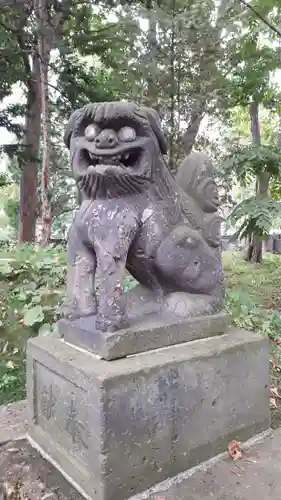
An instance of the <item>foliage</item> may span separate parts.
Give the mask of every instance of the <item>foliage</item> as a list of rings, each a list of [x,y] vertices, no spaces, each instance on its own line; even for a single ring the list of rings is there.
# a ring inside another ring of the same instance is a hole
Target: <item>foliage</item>
[[[252,183],[255,176],[258,176],[264,172],[268,172],[275,177],[279,177],[281,168],[281,153],[279,149],[271,146],[256,146],[248,145],[243,147],[235,145],[223,160],[220,170],[220,176],[225,179],[228,180],[236,178],[242,186],[246,186]]]
[[[263,238],[268,235],[270,230],[272,227],[275,220],[280,216],[281,202],[267,197],[256,196],[244,200],[234,208],[230,216],[231,223],[236,226],[239,222],[239,226],[235,234],[236,237],[241,239],[251,237],[252,235],[259,236]]]
[[[258,182],[264,174],[268,175],[269,183],[275,193],[275,198],[273,199],[268,196],[267,192],[262,195],[249,196],[234,207],[228,219],[236,228],[236,236],[240,238],[250,238],[253,236],[262,237],[266,236],[279,218],[280,212],[280,204],[278,200],[278,185],[280,188],[280,180],[281,152],[276,148],[268,146],[248,146],[239,147],[236,145],[229,154],[225,157],[219,170],[219,178],[232,185],[237,181],[241,188],[247,189],[251,187],[254,191],[254,182]]]
[[[234,43],[229,72],[227,77],[229,81],[227,97],[229,101],[225,118],[229,126],[228,134],[234,146],[228,155],[222,169],[222,173],[232,185],[238,182],[243,188],[252,185],[252,191],[257,195],[268,196],[270,187],[280,178],[280,170],[281,158],[280,151],[276,147],[280,125],[280,87],[274,82],[273,75],[280,66],[280,49],[266,23],[261,23],[253,11],[249,8],[244,17],[235,21],[239,34],[235,37],[230,34]],[[261,235],[268,233],[268,227],[274,213],[276,204],[264,200],[261,206],[261,201],[249,199],[235,209],[234,217],[244,220],[237,233],[250,236],[247,258],[258,262],[262,260],[262,244]],[[266,4],[263,0],[259,0],[255,6],[259,12],[276,24],[280,22],[280,7],[276,8],[271,0]],[[246,214],[248,208],[250,210],[249,219]],[[250,140],[255,146],[248,146]]]
[[[18,226],[19,212],[19,206],[20,204],[18,199],[15,199],[11,198],[6,201],[5,206],[5,211],[9,219],[10,226],[14,229],[17,230]]]
[[[271,179],[271,181],[269,185],[270,194],[274,200],[280,200],[281,198],[281,175],[280,175],[275,178]]]
[[[52,332],[54,322],[58,319],[59,307],[63,299],[65,276],[65,254],[58,250],[46,249],[43,253],[39,248],[25,247],[8,251],[2,251],[0,262],[0,306],[2,313],[0,327],[0,375],[3,386],[0,390],[0,403],[8,399],[24,395],[24,388],[23,379],[19,382],[19,376],[25,372],[24,363],[26,342],[28,338],[41,332]]]
[[[0,188],[0,211],[3,210],[3,216],[2,221],[0,218],[0,228],[1,234],[4,230],[6,233],[8,229],[9,236],[14,238],[18,226],[19,216],[19,191],[17,185],[10,181],[9,183],[1,187]],[[2,238],[0,234],[0,241]]]
[[[227,283],[227,291],[226,306],[231,318],[231,323],[246,330],[259,332],[270,339],[270,378],[272,387],[280,387],[281,383],[281,349],[280,345],[281,331],[281,297],[280,290],[281,268],[281,257],[278,255],[266,254],[264,260],[263,265],[258,264],[254,265],[248,263],[241,257],[240,253],[234,253],[226,252],[223,257],[224,267]],[[280,407],[272,412],[271,424],[273,428],[281,426],[281,414]]]
[[[248,330],[261,332],[266,335],[273,341],[277,341],[281,336],[281,298],[279,285],[281,277],[281,258],[279,255],[267,254],[262,265],[257,264],[254,267],[245,261],[238,252],[234,253],[226,252],[223,257],[224,267],[227,283],[226,306],[231,318],[231,322],[238,327]]]
[[[56,333],[55,324],[60,314],[60,308],[64,299],[65,289],[66,263],[66,251],[59,247],[41,249],[35,246],[24,246],[20,248],[3,249],[0,254],[0,308],[1,312],[0,329],[0,404],[24,396],[25,366],[25,354],[26,342],[30,336],[43,335],[50,335]],[[131,277],[127,277],[125,283],[125,289],[131,288],[135,282]]]
[[[74,189],[70,188],[73,195],[69,201],[62,191],[68,159],[62,152],[64,147],[61,141],[54,140],[61,134],[66,119],[72,110],[90,101],[133,99],[159,109],[168,138],[170,168],[176,167],[185,153],[189,152],[195,141],[203,117],[207,113],[213,118],[228,117],[230,108],[245,106],[254,98],[262,99],[269,111],[278,109],[277,89],[271,83],[270,75],[279,64],[279,53],[272,42],[272,37],[250,10],[243,7],[239,2],[206,0],[199,2],[176,0],[172,2],[122,2],[122,6],[115,2],[90,3],[83,0],[77,3],[70,0],[59,2],[51,0],[47,5],[51,31],[55,29],[51,42],[52,56],[50,61],[49,104],[52,132],[52,147],[50,163],[52,199],[52,215],[56,226],[60,225],[59,216],[75,208]],[[4,146],[13,162],[9,166],[13,173],[13,180],[18,184],[23,169],[31,165],[31,158],[39,157],[39,171],[42,160],[42,150],[27,157],[27,141],[24,134],[28,128],[21,126],[27,116],[35,116],[27,107],[32,82],[37,78],[35,60],[38,37],[41,33],[34,20],[34,4],[22,2],[1,9],[2,21],[0,27],[1,79],[0,83],[1,111],[0,123],[8,130],[14,130],[16,142]],[[258,6],[274,23],[279,15],[271,0],[265,9],[263,0],[258,0]],[[36,215],[36,190],[33,185],[32,221],[42,215],[40,203]],[[21,88],[21,104],[10,102],[15,88]],[[21,182],[22,191],[21,203],[28,198],[28,187]],[[26,183],[31,183],[27,176],[23,176]],[[37,199],[42,194],[38,188]],[[24,215],[28,210],[20,210]]]
[[[267,334],[271,340],[276,340],[280,337],[281,331],[281,316],[279,311],[275,311],[267,313],[254,302],[249,295],[249,294],[242,291],[228,291],[226,297],[226,306],[227,310],[230,315],[232,324],[250,331],[258,331]]]
[[[228,121],[227,135],[231,143],[236,142],[242,146],[246,146],[250,144],[252,140],[251,133],[251,120],[248,108],[240,105],[230,110],[230,115]],[[273,110],[268,108],[265,103],[260,105],[259,110],[259,115],[261,134],[263,145],[275,149],[276,139],[278,132],[279,119],[278,118],[278,113]]]
[[[0,172],[0,188],[6,187],[8,183],[9,183],[7,174],[5,173],[7,172]]]
[[[258,102],[269,101],[274,93],[275,88],[270,86],[270,77],[271,71],[276,70],[279,66],[280,62],[278,52],[271,46],[266,43],[261,41],[259,32],[251,32],[248,25],[248,31],[242,36],[236,45],[235,54],[232,61],[237,63],[232,71],[229,88],[233,102],[233,106],[239,105],[246,106],[253,100]]]
[[[106,2],[97,9],[95,5],[84,1],[76,3],[71,0],[45,2],[44,19],[48,27],[36,22],[36,2],[1,7],[0,40],[1,63],[2,69],[0,83],[1,111],[0,124],[16,134],[16,144],[2,145],[16,166],[16,183],[21,177],[20,188],[20,210],[19,237],[22,242],[34,241],[36,233],[36,219],[41,219],[41,227],[45,228],[48,240],[51,231],[50,223],[53,207],[69,210],[69,206],[60,196],[59,203],[54,199],[50,208],[51,186],[56,186],[56,178],[51,178],[51,183],[47,182],[50,177],[39,171],[46,153],[45,173],[51,172],[55,177],[58,171],[50,168],[48,159],[49,147],[40,148],[40,132],[44,121],[46,131],[52,123],[59,124],[57,128],[64,126],[61,122],[73,109],[89,101],[116,100],[118,85],[111,89],[107,86],[107,78],[101,78],[117,66],[111,46],[115,46],[115,55],[122,52],[126,37],[119,36],[121,27],[116,23],[108,20],[109,7]],[[44,67],[45,74],[50,74],[49,85],[44,85],[44,93],[49,96],[45,106],[41,106],[40,98],[42,94],[40,68]],[[20,93],[21,106],[10,102],[15,90]],[[103,67],[99,68],[99,58],[110,52]],[[43,111],[47,107],[50,111],[50,119],[43,120]],[[45,48],[44,65],[42,54],[39,58],[38,47]],[[39,178],[44,189],[37,189]],[[84,57],[90,54],[91,61],[86,61]],[[18,122],[25,122],[25,127],[19,127]],[[41,197],[44,202],[37,203]],[[61,142],[60,151],[64,147]],[[44,134],[45,139],[49,136]]]

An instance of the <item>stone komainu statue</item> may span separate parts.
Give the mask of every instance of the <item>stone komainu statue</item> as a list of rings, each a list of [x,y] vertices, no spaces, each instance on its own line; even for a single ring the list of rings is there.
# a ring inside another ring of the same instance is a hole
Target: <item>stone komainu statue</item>
[[[140,284],[131,293],[139,302],[139,308],[146,302],[148,311],[156,310],[163,315],[186,317],[211,313],[220,309],[223,295],[223,277],[220,246],[220,219],[217,212],[219,202],[217,188],[213,178],[213,167],[206,155],[198,153],[189,155],[180,167],[176,181],[169,172],[164,159],[167,146],[157,113],[153,110],[128,102],[88,104],[72,114],[65,132],[65,143],[70,150],[72,171],[81,195],[82,203],[76,215],[69,233],[68,250],[68,274],[67,285],[68,303],[64,315],[73,318],[95,314],[95,328],[106,332],[115,331],[130,324],[129,295],[122,290],[125,267]],[[95,279],[97,272],[100,278],[99,289],[99,300],[97,300]]]

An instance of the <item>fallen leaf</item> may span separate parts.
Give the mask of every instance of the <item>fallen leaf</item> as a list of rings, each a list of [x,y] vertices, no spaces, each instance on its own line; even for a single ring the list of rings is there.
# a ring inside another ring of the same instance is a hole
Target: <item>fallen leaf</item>
[[[234,440],[228,444],[228,452],[230,456],[234,461],[239,459],[243,456],[242,455],[241,443]]]
[[[272,366],[273,369],[275,369],[277,365],[276,362],[277,361],[271,360],[270,361],[270,362]]]
[[[271,409],[275,409],[277,408],[276,399],[274,398],[270,398],[270,407]]]
[[[280,345],[281,343],[281,339],[279,338],[275,343],[276,345]]]
[[[277,398],[281,399],[281,397],[278,392],[278,389],[276,388],[271,388],[270,391],[270,396],[273,398]]]

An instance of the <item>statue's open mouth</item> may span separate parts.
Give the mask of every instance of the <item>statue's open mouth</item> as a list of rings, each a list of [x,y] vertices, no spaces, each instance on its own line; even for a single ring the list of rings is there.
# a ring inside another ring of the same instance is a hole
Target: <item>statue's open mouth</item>
[[[81,149],[79,156],[79,164],[82,169],[87,169],[90,167],[97,167],[103,165],[104,167],[109,166],[114,166],[125,169],[129,167],[133,168],[140,165],[143,153],[141,148],[134,148],[132,149],[117,153],[116,152],[109,154],[108,149],[104,152],[100,151],[96,153],[91,152],[86,149]]]
[[[121,147],[110,150],[109,149],[103,150],[84,148],[79,149],[73,159],[74,166],[79,173],[76,179],[79,188],[90,198],[119,196],[125,194],[139,193],[143,192],[152,181],[151,176],[151,162],[148,161],[147,151],[141,145],[128,148]]]

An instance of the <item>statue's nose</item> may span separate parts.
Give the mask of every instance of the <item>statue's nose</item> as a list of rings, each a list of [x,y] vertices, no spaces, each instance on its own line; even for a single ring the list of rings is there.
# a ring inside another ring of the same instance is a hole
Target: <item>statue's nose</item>
[[[118,140],[117,135],[114,130],[103,130],[98,136],[95,140],[95,146],[100,149],[108,149],[116,147],[118,143]]]

